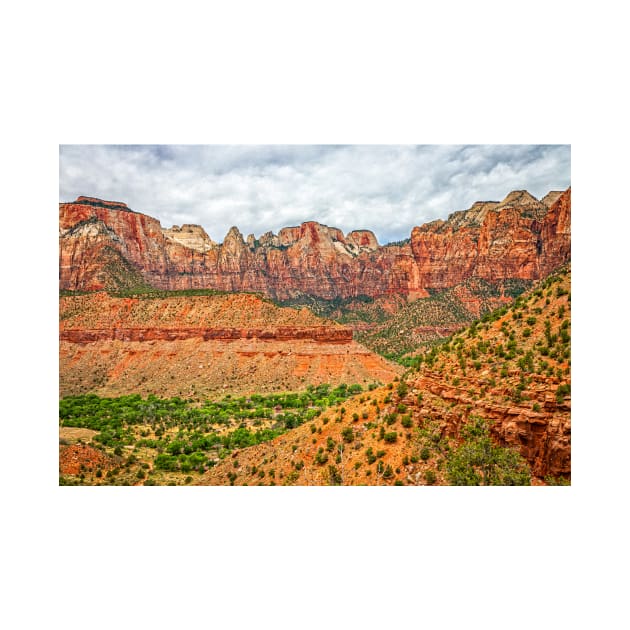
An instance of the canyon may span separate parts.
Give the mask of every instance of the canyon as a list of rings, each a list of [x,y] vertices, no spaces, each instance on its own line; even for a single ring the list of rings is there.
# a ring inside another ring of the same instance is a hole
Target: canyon
[[[159,221],[119,203],[85,196],[59,206],[59,339],[60,395],[177,397],[199,406],[204,401],[243,396],[243,401],[280,392],[301,392],[318,385],[357,385],[364,394],[334,405],[320,418],[269,441],[218,456],[218,447],[200,454],[199,484],[260,483],[261,463],[274,461],[271,478],[287,484],[448,484],[447,459],[476,418],[483,418],[495,444],[517,450],[530,467],[533,483],[542,484],[571,479],[570,329],[571,188],[536,199],[526,191],[514,191],[501,201],[480,201],[468,209],[412,229],[408,240],[382,246],[368,229],[346,233],[313,221],[246,239],[234,226],[219,244],[198,224],[163,228]],[[92,459],[104,470],[115,465],[84,446],[65,445],[64,472],[70,476]],[[235,431],[259,427],[281,431],[280,410],[252,425],[243,421]],[[336,465],[322,466],[324,449],[330,450],[337,444]],[[145,429],[154,441],[163,439],[152,428]],[[418,462],[418,453],[425,450],[430,454]],[[406,368],[383,357],[400,359]],[[372,450],[380,454],[375,468]]]

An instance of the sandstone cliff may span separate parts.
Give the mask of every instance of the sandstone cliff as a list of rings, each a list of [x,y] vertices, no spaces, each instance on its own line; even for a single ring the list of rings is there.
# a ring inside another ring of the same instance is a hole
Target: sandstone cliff
[[[541,278],[570,259],[570,188],[559,196],[550,209],[524,191],[511,192],[501,203],[487,202],[476,204],[467,212],[451,215],[447,221],[437,221],[412,229],[411,247],[424,287],[445,288],[453,286],[470,277],[480,278],[491,282],[506,279],[536,280]]]
[[[60,204],[60,288],[70,290],[93,290],[146,285],[165,290],[207,288],[236,292],[258,292],[276,299],[283,300],[306,294],[328,299],[399,294],[412,299],[426,297],[429,290],[454,286],[473,276],[493,282],[508,279],[536,280],[570,259],[570,189],[561,194],[551,192],[540,202],[525,191],[512,192],[501,202],[477,202],[468,210],[453,213],[446,221],[435,221],[413,229],[409,244],[379,246],[374,234],[367,230],[357,230],[345,235],[338,229],[310,221],[299,226],[284,228],[276,235],[269,232],[256,239],[252,234],[245,239],[236,226],[231,228],[221,244],[216,244],[200,226],[188,225],[163,229],[157,220],[131,210],[124,204],[80,196],[75,202]]]

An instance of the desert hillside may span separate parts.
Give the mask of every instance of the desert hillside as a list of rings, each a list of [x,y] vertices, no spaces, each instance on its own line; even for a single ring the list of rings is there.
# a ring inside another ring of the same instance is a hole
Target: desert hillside
[[[339,484],[425,485],[479,482],[485,478],[481,463],[467,466],[468,478],[461,473],[463,457],[482,447],[496,458],[497,479],[508,485],[515,483],[557,483],[570,478],[570,268],[565,268],[507,306],[493,312],[416,360],[418,365],[399,380],[341,403],[313,421],[263,444],[234,452],[197,481],[204,484],[234,483],[239,484],[281,483],[302,485]]]
[[[255,295],[226,295],[120,298],[101,293],[60,298],[60,395],[65,396],[92,392],[106,397],[137,393],[142,395],[179,396],[197,399],[226,394],[298,390],[308,385],[350,383],[386,382],[401,372],[402,368],[371,352],[353,340],[352,330],[330,321],[322,320],[305,309],[279,308]]]

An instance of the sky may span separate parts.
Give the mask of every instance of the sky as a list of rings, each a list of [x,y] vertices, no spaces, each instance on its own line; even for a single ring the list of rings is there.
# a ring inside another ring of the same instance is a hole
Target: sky
[[[237,226],[244,235],[256,235],[313,220],[340,229],[345,233],[357,229],[372,229],[381,244],[408,238],[413,227],[470,207],[476,201],[502,200],[510,191],[525,189],[539,199],[551,190],[563,190],[570,186],[571,154],[568,145],[60,145],[59,202],[71,201],[82,195],[127,203],[131,209],[157,218],[165,228],[186,223],[201,224],[212,239],[221,242],[231,226]]]

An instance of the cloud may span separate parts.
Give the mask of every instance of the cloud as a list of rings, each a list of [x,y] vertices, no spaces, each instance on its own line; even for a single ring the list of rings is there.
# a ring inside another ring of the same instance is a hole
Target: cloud
[[[139,145],[61,145],[60,150],[60,201],[69,201],[83,195],[126,202],[132,209],[158,218],[164,227],[185,223],[200,223],[214,240],[221,241],[231,225],[237,225],[243,234],[264,232],[313,220],[348,231],[363,228],[373,230],[381,243],[409,237],[412,227],[469,207],[477,200],[500,200],[514,189],[526,189],[539,199],[551,190],[564,189],[570,185],[570,147],[566,145],[348,145]]]

